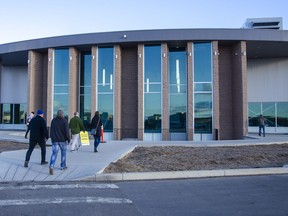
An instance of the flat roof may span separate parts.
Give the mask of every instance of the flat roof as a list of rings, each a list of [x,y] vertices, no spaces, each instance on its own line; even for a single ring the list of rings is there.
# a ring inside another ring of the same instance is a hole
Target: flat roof
[[[167,45],[180,46],[189,41],[219,41],[220,44],[234,43],[238,41],[247,41],[247,55],[249,58],[266,57],[288,57],[288,31],[286,30],[249,29],[161,29],[159,30],[148,30],[126,31],[95,33],[80,34],[61,36],[43,38],[23,41],[4,44],[0,44],[0,60],[12,58],[17,54],[18,56],[27,55],[29,50],[47,51],[48,48],[76,47],[80,50],[84,50],[94,45],[97,46],[106,46],[118,44],[122,46],[135,45],[139,43],[151,44],[168,43]]]

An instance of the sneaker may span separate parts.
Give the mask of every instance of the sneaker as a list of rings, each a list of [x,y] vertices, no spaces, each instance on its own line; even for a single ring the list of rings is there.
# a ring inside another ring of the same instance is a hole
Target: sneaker
[[[59,169],[63,170],[67,169],[67,166],[63,166],[65,167],[62,167]]]
[[[82,145],[78,145],[76,149],[76,150],[80,150],[79,149],[81,146]]]
[[[24,163],[24,167],[28,167],[28,161],[25,161]]]
[[[41,161],[41,165],[45,165],[49,163],[46,161],[42,162]]]
[[[49,167],[49,175],[54,175],[53,168],[51,167]]]

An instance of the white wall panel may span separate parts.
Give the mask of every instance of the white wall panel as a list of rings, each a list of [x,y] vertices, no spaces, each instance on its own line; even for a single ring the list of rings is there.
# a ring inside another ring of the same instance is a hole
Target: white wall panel
[[[23,66],[19,66],[15,67],[2,67],[1,76],[1,103],[27,103],[27,81],[28,83],[27,76],[27,67]]]
[[[272,59],[262,59],[248,60],[247,68],[248,86],[248,102],[288,102],[288,58],[274,58]]]

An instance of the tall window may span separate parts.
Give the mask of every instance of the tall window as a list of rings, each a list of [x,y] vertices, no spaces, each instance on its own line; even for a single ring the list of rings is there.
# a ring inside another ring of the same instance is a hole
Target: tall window
[[[89,124],[91,119],[91,70],[91,60],[91,52],[82,52],[81,55],[81,61],[80,80],[80,118],[83,119],[84,126],[87,130],[89,128]]]
[[[69,107],[69,49],[55,49],[54,54],[54,87],[53,110],[53,114],[56,115],[58,109],[64,110],[64,114],[68,115]]]
[[[194,43],[194,127],[195,133],[212,133],[212,111],[213,107],[212,92],[212,60],[211,43]]]
[[[161,105],[162,105],[161,100],[161,84],[162,80],[161,71],[161,46],[145,46],[144,49],[144,128],[145,132],[156,133],[161,131],[161,110],[162,112]]]
[[[182,49],[170,49],[169,54],[169,97],[170,119],[170,132],[186,132],[186,121],[187,99],[187,72],[186,63],[187,65],[186,56],[186,52],[184,48]]]
[[[113,47],[109,47],[107,48],[98,48],[98,63],[97,76],[98,98],[98,110],[101,114],[101,118],[103,123],[104,129],[107,132],[112,132],[113,130],[113,120],[114,108],[113,110],[114,104],[113,102],[114,94],[114,51]]]

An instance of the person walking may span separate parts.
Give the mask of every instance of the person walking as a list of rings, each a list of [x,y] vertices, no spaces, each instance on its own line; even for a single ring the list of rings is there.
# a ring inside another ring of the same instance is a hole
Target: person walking
[[[27,126],[25,135],[25,139],[28,139],[28,137],[27,137],[30,130],[29,129],[29,124],[32,119],[33,118],[35,113],[32,111],[29,115],[26,120],[26,126]]]
[[[102,120],[101,120],[99,111],[96,111],[93,118],[92,118],[90,126],[90,130],[92,135],[93,135],[94,139],[94,152],[98,152],[97,148],[98,148],[100,142],[101,132]]]
[[[43,118],[44,114],[45,113],[41,110],[37,110],[37,115],[33,118],[31,120],[29,124],[30,135],[29,142],[29,147],[26,154],[24,165],[24,167],[28,167],[28,164],[30,160],[31,155],[34,149],[37,144],[40,146],[41,150],[41,165],[43,165],[47,164],[46,159],[46,141],[49,139],[48,134],[47,125],[45,119]]]
[[[265,137],[265,125],[267,120],[265,120],[267,119],[262,116],[264,115],[260,115],[259,118],[259,136],[261,136],[261,131],[263,131],[263,137]]]
[[[50,160],[49,169],[49,174],[52,175],[54,174],[53,170],[57,157],[59,149],[60,147],[61,151],[61,158],[60,169],[62,170],[67,169],[66,162],[66,154],[67,146],[70,142],[70,138],[68,122],[64,117],[64,113],[61,109],[57,111],[57,117],[53,118],[51,122],[50,135],[52,143],[52,152]]]
[[[75,112],[74,115],[73,119],[72,117],[69,123],[69,127],[71,131],[72,136],[71,145],[71,150],[72,152],[77,150],[81,147],[81,143],[79,142],[80,132],[80,131],[84,131],[85,133],[85,129],[82,121],[79,116],[79,112]]]

